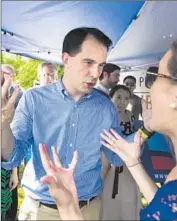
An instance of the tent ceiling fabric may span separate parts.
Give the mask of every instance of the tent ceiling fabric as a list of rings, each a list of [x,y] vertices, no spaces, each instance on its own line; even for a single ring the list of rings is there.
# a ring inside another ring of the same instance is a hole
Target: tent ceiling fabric
[[[97,27],[107,34],[113,41],[114,46],[126,30],[132,20],[137,14],[145,2],[124,2],[126,1],[119,2],[109,1],[111,2],[101,1],[2,1],[2,29],[9,32],[11,32],[15,35],[3,35],[2,40],[2,49],[10,49],[13,53],[22,54],[31,57],[53,61],[59,63],[61,62],[61,55],[62,43],[65,35],[73,28],[84,26]]]
[[[177,19],[177,2],[167,1],[147,1],[141,10],[137,19],[133,21],[122,37],[117,44],[109,56],[109,61],[110,61],[127,66],[136,66],[158,62],[170,45],[177,37],[177,27],[176,23]]]
[[[164,53],[171,43],[177,37],[177,29],[175,30],[177,18],[176,7],[177,9],[177,2],[170,2],[164,1],[160,2],[149,1],[147,2],[139,1],[67,1],[2,1],[2,50],[9,50],[13,53],[61,64],[61,57],[62,43],[65,35],[74,28],[85,26],[90,27],[97,27],[110,37],[113,41],[114,47],[109,55],[108,60],[126,66],[137,66],[149,63],[157,62]]]

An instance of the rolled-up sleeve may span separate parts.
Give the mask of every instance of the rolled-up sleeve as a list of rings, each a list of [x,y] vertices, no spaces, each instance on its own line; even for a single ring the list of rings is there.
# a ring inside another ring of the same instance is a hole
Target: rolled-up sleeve
[[[32,133],[32,126],[33,122],[32,118],[33,114],[33,108],[32,95],[30,90],[24,94],[20,100],[15,112],[15,114],[13,120],[11,124],[11,127],[14,138],[14,147],[12,152],[10,156],[9,157],[8,161],[4,162],[2,162],[2,167],[6,169],[11,169],[20,165],[21,162],[25,156],[27,152],[27,151],[31,144],[33,140]]]

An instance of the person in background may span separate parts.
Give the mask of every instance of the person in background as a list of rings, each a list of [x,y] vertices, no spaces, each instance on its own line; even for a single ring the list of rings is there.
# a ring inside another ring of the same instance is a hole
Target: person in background
[[[106,63],[103,68],[103,70],[99,78],[99,82],[97,82],[96,86],[95,84],[95,88],[105,93],[105,94],[109,94],[109,90],[114,87],[114,86],[118,84],[120,75],[120,67],[114,64],[110,63]]]
[[[139,220],[139,211],[141,207],[141,198],[139,189],[136,184],[126,165],[122,166],[116,166],[118,167],[112,165],[105,180],[102,198],[100,213],[100,220]],[[118,113],[118,119],[120,123],[121,128],[123,136],[127,136],[135,132],[134,129],[134,117],[132,113],[128,110],[126,108],[129,102],[131,95],[129,88],[123,85],[117,85],[112,88],[109,94],[113,102],[117,109]]]
[[[134,90],[136,89],[136,78],[134,76],[128,75],[130,76],[126,76],[123,81],[123,84],[128,87],[131,92],[131,98],[129,103],[127,107],[127,109],[131,111],[132,112],[134,117],[135,117],[135,120],[139,120],[142,115],[142,107],[141,98],[138,96],[134,94]]]
[[[15,107],[16,108],[24,92],[20,87],[19,82],[14,82],[15,72],[14,67],[8,64],[2,64],[1,67],[1,87],[5,81],[8,81],[10,85],[9,86],[7,96],[7,98],[10,98],[17,87],[18,88],[20,89],[16,100]],[[11,174],[7,182],[7,180],[6,181],[8,184],[11,192],[12,192],[12,204],[9,208],[9,209],[6,213],[6,218],[9,219],[14,220],[16,219],[18,204],[18,185],[19,181],[18,168],[13,168],[10,174]],[[5,170],[3,168],[3,170],[5,174]],[[7,172],[8,174],[10,173],[8,172]]]
[[[34,80],[36,81],[32,82],[34,83],[34,87],[46,86],[44,85],[55,83],[57,80],[57,70],[55,65],[51,63],[47,62],[43,63],[38,65],[38,77],[39,81]],[[28,148],[26,155],[24,159],[24,164],[27,165],[27,164],[31,158],[31,148],[32,147]]]
[[[38,69],[38,77],[40,86],[45,86],[46,84],[50,84],[56,82],[58,77],[57,72],[56,66],[54,64],[47,62],[43,62],[45,63],[39,64]]]
[[[104,130],[101,136],[104,140],[100,142],[121,157],[124,161],[139,187],[148,202],[148,206],[140,211],[140,220],[143,221],[149,220],[158,221],[166,220],[170,221],[177,220],[177,163],[171,171],[166,180],[165,184],[160,188],[158,188],[145,171],[139,159],[141,150],[140,147],[140,140],[141,136],[146,136],[146,134],[142,133],[141,129],[137,132],[133,142],[129,143],[116,133],[112,128],[110,131]],[[151,95],[152,109],[150,124],[151,131],[157,131],[170,137],[174,146],[176,157],[177,155],[177,40],[175,40],[160,62],[158,73],[151,73],[154,77],[155,75],[153,83],[150,78],[151,85],[150,94]],[[43,166],[47,174],[41,178],[41,181],[48,184],[51,196],[53,197],[60,213],[60,217],[64,220],[83,220],[85,219],[82,212],[79,207],[76,187],[73,176],[77,161],[77,156],[75,153],[69,168],[67,169],[63,168],[61,163],[57,156],[55,148],[53,148],[53,157],[54,161],[52,165],[45,145],[40,145],[39,149]],[[147,77],[145,81],[149,81]]]
[[[15,220],[17,211],[18,201],[17,189],[18,183],[18,177],[17,168],[15,168],[11,170],[5,170],[5,169],[1,167],[1,219],[4,220]],[[2,65],[1,68],[1,91],[2,97],[1,101],[4,108],[2,109],[1,120],[2,122],[1,129],[3,129],[3,122],[5,121],[4,116],[7,118],[8,122],[12,122],[11,121],[13,117],[15,108],[19,99],[19,96],[21,96],[21,92],[19,87],[14,88],[13,92],[9,95],[10,88],[12,88],[12,80],[14,73],[14,69],[9,65]],[[2,138],[2,143],[1,141],[2,149],[4,145],[3,140],[3,136]],[[8,115],[6,111],[6,110],[8,109]],[[3,160],[2,156],[0,160]]]
[[[102,93],[108,97],[109,97],[109,93],[110,89],[114,87],[114,86],[118,84],[120,75],[120,67],[114,64],[110,63],[106,63],[103,68],[103,70],[99,78],[99,80],[95,86],[94,88],[98,90],[98,92]],[[104,181],[110,168],[110,165],[104,153],[102,152],[102,178]]]
[[[23,90],[20,86],[19,82],[15,82],[14,79],[15,75],[15,71],[13,67],[14,66],[12,66],[8,64],[1,64],[1,77],[5,78],[4,79],[4,80],[8,80],[6,79],[10,80],[11,84],[10,82],[10,86],[8,90],[8,95],[6,95],[10,98],[12,95],[16,87],[20,88],[20,91],[17,99],[15,105],[16,108],[18,104],[20,99],[21,99],[22,96],[24,91]]]

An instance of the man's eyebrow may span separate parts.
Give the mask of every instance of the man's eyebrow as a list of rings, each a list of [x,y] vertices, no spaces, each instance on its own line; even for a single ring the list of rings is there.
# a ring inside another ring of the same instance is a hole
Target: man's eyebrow
[[[83,61],[97,62],[95,60],[88,58],[84,58]]]
[[[96,63],[96,61],[92,59],[88,58],[84,58],[83,61],[88,61],[94,63]],[[105,65],[106,63],[107,62],[103,62],[98,65]]]

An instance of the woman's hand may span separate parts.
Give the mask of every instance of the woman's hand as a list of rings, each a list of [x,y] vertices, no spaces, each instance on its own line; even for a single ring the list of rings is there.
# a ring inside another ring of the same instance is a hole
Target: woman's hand
[[[127,166],[130,167],[133,165],[137,164],[139,161],[140,154],[141,150],[141,137],[139,132],[136,133],[134,138],[134,142],[133,143],[129,143],[120,136],[115,130],[111,129],[109,133],[107,130],[103,130],[105,131],[101,133],[101,137],[105,140],[100,142],[106,147],[114,152],[119,156],[120,156]]]
[[[46,146],[40,143],[39,148],[40,154],[43,166],[46,172],[46,176],[42,177],[41,180],[43,183],[47,183],[49,187],[49,190],[51,195],[54,199],[58,207],[58,208],[62,209],[64,208],[65,209],[69,207],[74,205],[78,206],[78,200],[77,191],[73,175],[77,160],[78,157],[77,152],[74,152],[74,155],[71,163],[67,169],[62,167],[62,166],[58,157],[55,147],[52,147],[53,160],[54,164],[53,165],[49,157]]]

